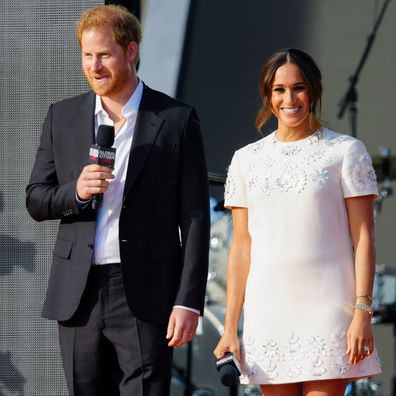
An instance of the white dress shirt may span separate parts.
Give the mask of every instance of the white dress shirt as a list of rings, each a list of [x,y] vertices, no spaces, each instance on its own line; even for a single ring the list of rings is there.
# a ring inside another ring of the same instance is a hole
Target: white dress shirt
[[[122,205],[123,195],[129,160],[129,155],[135,127],[137,115],[143,92],[143,84],[140,80],[138,84],[129,100],[122,109],[122,114],[126,120],[115,137],[113,147],[117,149],[113,174],[115,179],[109,180],[109,188],[103,195],[102,201],[98,211],[94,247],[93,264],[98,265],[121,262],[119,246],[119,218]],[[100,124],[115,125],[103,108],[100,96],[96,96],[95,117],[95,135]]]
[[[109,188],[103,195],[97,216],[93,260],[92,265],[101,265],[121,262],[119,244],[119,218],[121,210],[124,190],[129,160],[129,156],[136,123],[137,115],[141,100],[143,91],[143,83],[139,80],[137,87],[128,101],[122,109],[122,114],[126,120],[115,137],[113,147],[117,149],[113,174],[115,179],[109,180]],[[95,115],[95,136],[96,136],[99,125],[115,125],[103,108],[100,96],[96,96]],[[191,311],[199,315],[200,311],[193,308],[182,306],[174,306]]]

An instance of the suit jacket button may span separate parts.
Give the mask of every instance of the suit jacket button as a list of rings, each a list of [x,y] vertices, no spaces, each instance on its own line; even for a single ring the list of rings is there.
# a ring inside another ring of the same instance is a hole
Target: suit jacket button
[[[91,249],[92,250],[94,246],[92,243],[89,243],[88,245],[89,249]]]
[[[125,243],[129,242],[125,239],[121,239],[121,242]]]

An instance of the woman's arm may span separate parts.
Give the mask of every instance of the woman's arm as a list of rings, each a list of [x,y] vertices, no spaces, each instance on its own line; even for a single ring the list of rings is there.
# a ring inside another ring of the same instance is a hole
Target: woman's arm
[[[349,198],[345,200],[347,209],[349,225],[355,253],[356,303],[362,303],[367,305],[371,305],[371,300],[375,270],[375,255],[374,226],[373,195],[364,196]],[[371,314],[361,309],[355,308],[354,315],[347,336],[347,352],[350,356],[350,363],[357,363],[365,357],[373,352],[374,344],[371,325]]]
[[[240,355],[238,337],[238,325],[244,301],[246,282],[250,266],[250,257],[251,239],[248,230],[248,208],[232,208],[232,214],[234,235],[229,254],[227,270],[227,290],[226,315],[224,329],[224,334],[220,340],[214,352],[217,358],[221,357],[225,351],[233,352],[237,359],[240,359]]]

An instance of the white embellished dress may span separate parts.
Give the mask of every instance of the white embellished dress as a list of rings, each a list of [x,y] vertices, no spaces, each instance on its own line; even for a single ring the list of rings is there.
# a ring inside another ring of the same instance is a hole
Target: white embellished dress
[[[337,378],[352,378],[375,375],[381,373],[381,365],[376,351],[358,364],[350,365],[346,354],[346,333],[352,318],[355,293],[354,258],[344,198],[364,195],[377,194],[376,177],[370,158],[362,142],[352,137],[321,128],[305,139],[290,143],[278,141],[274,133],[235,152],[228,173],[225,195],[225,207],[248,207],[248,226],[251,237],[251,264],[245,292],[242,350],[242,383],[274,384]]]

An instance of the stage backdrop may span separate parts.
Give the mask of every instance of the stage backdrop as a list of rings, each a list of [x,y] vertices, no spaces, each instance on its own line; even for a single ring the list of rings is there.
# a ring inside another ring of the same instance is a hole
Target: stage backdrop
[[[79,1],[57,2],[46,0],[2,0],[0,10],[0,140],[0,396],[63,396],[67,394],[62,373],[55,326],[39,316],[47,281],[57,222],[38,224],[29,218],[25,209],[24,192],[38,143],[43,119],[50,103],[85,90],[86,86],[81,74],[79,50],[74,40],[74,22],[83,10],[100,1]],[[376,16],[384,1],[375,0],[327,1],[308,0],[279,2],[223,0],[214,1],[194,0],[186,46],[185,59],[177,95],[198,107],[202,123],[209,170],[224,174],[235,149],[259,138],[253,127],[253,120],[258,106],[257,83],[260,67],[265,58],[278,47],[297,46],[310,52],[317,60],[323,72],[325,88],[323,118],[329,127],[348,132],[347,117],[337,119],[337,103],[348,86],[348,78],[355,70]],[[379,145],[388,146],[396,154],[394,91],[396,84],[394,47],[396,3],[391,1],[358,84],[359,100],[358,137],[364,140],[370,153],[376,156]],[[383,211],[377,219],[378,263],[396,268],[394,249],[396,201],[394,196],[384,203]],[[376,325],[377,342],[384,365],[384,375],[380,377],[384,394],[388,396],[394,363],[392,324]],[[161,67],[156,78],[166,78],[167,68]],[[162,18],[161,25],[174,23],[170,18]]]
[[[75,21],[86,8],[101,2],[91,0],[67,2],[56,2],[48,0],[7,0],[1,2],[0,21],[0,90],[1,94],[0,101],[0,251],[0,396],[62,396],[67,394],[58,349],[56,325],[41,318],[41,308],[47,281],[54,237],[58,222],[37,223],[30,219],[25,209],[25,189],[33,162],[41,131],[41,125],[50,103],[85,90],[86,86],[80,71],[80,53],[74,37]]]

